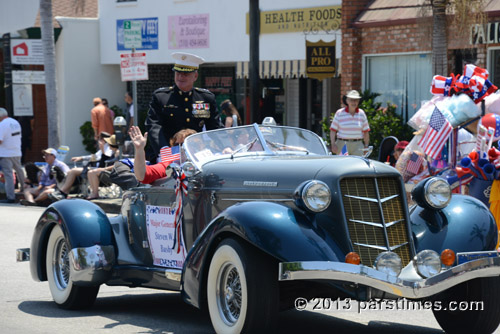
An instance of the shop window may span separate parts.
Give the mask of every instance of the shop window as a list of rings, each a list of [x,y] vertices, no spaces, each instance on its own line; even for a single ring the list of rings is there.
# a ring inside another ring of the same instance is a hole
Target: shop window
[[[432,79],[432,62],[430,54],[404,54],[400,55],[387,55],[365,56],[364,61],[365,69],[364,88],[381,95],[375,101],[382,103],[383,108],[389,103],[396,105],[397,111],[406,123],[420,107],[423,102],[428,100],[432,97],[430,93],[430,87]]]
[[[489,72],[489,80],[493,83],[498,85],[500,82],[500,49],[489,49],[488,54],[488,66],[487,68]]]
[[[467,64],[476,64],[477,62],[477,50],[475,49],[463,49],[459,50],[454,50],[454,58],[455,60],[454,64],[454,68],[452,69],[452,73],[457,74],[462,74],[465,66]]]

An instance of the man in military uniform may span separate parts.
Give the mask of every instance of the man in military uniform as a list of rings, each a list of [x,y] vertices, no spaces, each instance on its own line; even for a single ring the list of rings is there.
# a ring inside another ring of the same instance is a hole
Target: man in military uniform
[[[193,86],[198,77],[198,70],[199,66],[204,60],[200,57],[186,53],[175,53],[171,56],[176,60],[173,69],[175,72],[175,85],[171,87],[157,89],[153,94],[145,124],[149,142],[148,159],[154,164],[161,148],[169,145],[169,141],[172,136],[179,131],[185,128],[189,128],[200,132],[205,129],[210,130],[223,127],[218,113],[214,94],[205,89],[194,87]]]

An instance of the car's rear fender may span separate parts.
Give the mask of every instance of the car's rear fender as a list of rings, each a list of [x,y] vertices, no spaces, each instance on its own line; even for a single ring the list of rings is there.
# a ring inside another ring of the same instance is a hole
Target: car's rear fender
[[[198,237],[189,252],[185,261],[181,285],[183,297],[185,301],[197,307],[201,306],[203,287],[206,283],[206,274],[212,256],[221,240],[228,237],[237,237],[249,243],[278,261],[286,262],[298,259],[305,261],[339,261],[339,257],[343,260],[344,255],[331,238],[319,227],[315,224],[313,215],[309,216],[282,204],[270,202],[245,202],[229,207],[213,220]]]
[[[114,240],[109,220],[104,211],[98,206],[89,201],[76,199],[58,201],[47,208],[37,222],[31,243],[30,254],[30,268],[33,279],[37,281],[47,281],[46,264],[46,253],[48,241],[52,228],[57,224],[60,226],[69,245],[70,250],[75,250],[76,254],[82,257],[86,256],[91,258],[84,259],[84,261],[91,261],[95,264],[102,266],[102,256],[106,257],[106,262],[108,262],[100,271],[107,270],[110,274],[101,275],[95,275],[83,279],[81,284],[100,284],[102,280],[106,280],[111,273],[109,269],[112,264],[108,261],[114,262]],[[86,255],[82,250],[89,250]],[[84,268],[79,268],[83,274]],[[90,254],[90,252],[97,252],[97,254]],[[92,255],[97,255],[98,259]],[[88,280],[97,280],[92,282]]]
[[[412,208],[410,215],[412,232],[416,250],[418,252],[425,249],[432,249],[439,253],[445,249],[450,249],[456,252],[469,252],[494,250],[497,244],[498,232],[495,220],[488,208],[480,201],[473,197],[462,195],[453,195],[451,200],[448,206],[440,210],[435,210],[425,209],[417,206]]]

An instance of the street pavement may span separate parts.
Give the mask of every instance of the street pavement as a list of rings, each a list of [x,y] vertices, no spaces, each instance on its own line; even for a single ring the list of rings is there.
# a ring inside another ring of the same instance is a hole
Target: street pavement
[[[15,249],[29,247],[34,227],[44,208],[34,207],[25,207],[18,204],[0,204],[0,227],[1,231],[0,252],[0,264],[2,271],[0,278],[0,333],[16,334],[47,333],[93,333],[214,333],[207,312],[198,310],[184,303],[178,293],[151,289],[102,286],[96,302],[92,308],[80,311],[68,311],[59,309],[53,302],[46,282],[35,282],[31,277],[29,270],[29,262],[15,263]],[[309,302],[308,311],[299,311],[293,310],[280,313],[278,333],[347,333],[352,334],[371,333],[382,334],[401,333],[432,334],[443,333],[430,311],[367,311],[359,313],[354,311],[311,311],[313,305]],[[355,311],[357,305],[352,304]]]

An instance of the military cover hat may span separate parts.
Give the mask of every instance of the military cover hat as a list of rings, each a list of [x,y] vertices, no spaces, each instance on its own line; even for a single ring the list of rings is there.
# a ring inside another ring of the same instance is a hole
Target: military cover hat
[[[204,59],[200,57],[193,54],[186,53],[180,52],[172,53],[172,57],[176,60],[173,69],[174,71],[185,72],[183,73],[193,72],[198,70],[200,64],[204,63]]]

